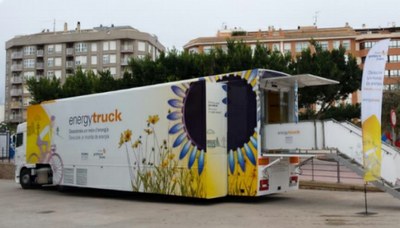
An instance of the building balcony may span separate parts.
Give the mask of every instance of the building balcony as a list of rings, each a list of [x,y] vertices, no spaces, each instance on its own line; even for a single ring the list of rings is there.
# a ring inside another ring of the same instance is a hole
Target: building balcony
[[[133,46],[121,46],[121,52],[124,53],[133,53],[134,51]]]
[[[74,68],[74,61],[66,61],[66,68]]]
[[[13,84],[22,84],[23,82],[23,81],[22,77],[18,76],[19,77],[11,77],[10,82]]]
[[[11,54],[11,58],[14,59],[22,59],[23,57],[23,53],[21,52],[14,52]]]
[[[43,57],[44,55],[44,50],[37,50],[37,57]]]
[[[21,114],[11,114],[9,117],[9,122],[14,123],[20,123],[24,121],[23,119],[23,115]]]
[[[14,64],[12,65],[11,66],[11,71],[22,71],[22,64]]]
[[[11,89],[10,91],[10,95],[13,96],[22,96],[23,92],[22,89]]]
[[[36,65],[36,69],[44,69],[44,62],[37,62]]]
[[[10,109],[21,109],[22,107],[22,102],[18,101],[12,101],[14,102],[10,102]]]
[[[74,53],[74,48],[67,48],[66,51],[66,55],[68,56],[72,56]]]

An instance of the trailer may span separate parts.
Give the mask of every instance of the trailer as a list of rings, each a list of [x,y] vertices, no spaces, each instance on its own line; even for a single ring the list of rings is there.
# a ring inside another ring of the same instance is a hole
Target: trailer
[[[262,149],[268,137],[263,130],[268,124],[297,122],[297,89],[302,86],[323,85],[332,84],[337,82],[312,75],[290,75],[280,72],[262,69],[255,69],[199,78],[110,92],[50,101],[28,107],[27,114],[27,122],[19,125],[17,129],[16,152],[16,167],[15,179],[24,189],[38,186],[53,185],[104,189],[173,195],[202,198],[215,198],[229,195],[242,196],[260,196],[298,189],[298,174],[295,169],[299,162],[298,157],[287,153],[278,157],[265,154]]]

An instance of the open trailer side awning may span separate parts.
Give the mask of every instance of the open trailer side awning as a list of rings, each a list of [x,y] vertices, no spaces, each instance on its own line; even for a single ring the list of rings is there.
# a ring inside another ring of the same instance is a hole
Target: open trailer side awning
[[[310,74],[301,74],[297,75],[276,77],[274,77],[261,79],[261,85],[265,87],[278,87],[283,88],[294,87],[297,82],[298,88],[300,88],[310,86],[318,86],[335,84],[339,84],[339,82],[334,80],[328,79]]]

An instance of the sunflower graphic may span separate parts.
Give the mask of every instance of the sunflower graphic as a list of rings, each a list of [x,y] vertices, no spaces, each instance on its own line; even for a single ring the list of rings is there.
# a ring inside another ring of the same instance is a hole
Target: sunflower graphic
[[[222,82],[226,81],[228,85],[221,86],[228,94],[228,98],[224,98],[221,102],[228,105],[228,112],[224,114],[228,119],[228,160],[230,173],[234,173],[237,163],[243,172],[246,170],[246,159],[253,165],[256,165],[257,143],[258,134],[256,129],[258,112],[258,101],[255,90],[258,85],[257,70],[246,71],[201,78],[197,81],[190,83],[185,83],[171,86],[171,90],[175,97],[167,101],[171,109],[167,117],[168,120],[173,121],[173,125],[169,130],[169,134],[173,136],[173,148],[180,148],[179,159],[183,159],[188,156],[188,167],[190,170],[197,160],[198,171],[199,175],[203,172],[205,159],[206,147],[206,100],[205,91],[206,81],[213,82]]]

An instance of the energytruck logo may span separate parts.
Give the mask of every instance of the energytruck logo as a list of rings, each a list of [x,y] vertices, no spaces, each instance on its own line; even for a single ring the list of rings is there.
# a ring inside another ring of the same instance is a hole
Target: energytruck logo
[[[92,125],[92,123],[96,124],[97,123],[107,123],[118,122],[122,121],[122,113],[117,109],[115,109],[115,111],[108,113],[98,113],[94,112],[93,114],[89,115],[83,115],[73,116],[69,117],[69,124],[70,126],[77,125],[88,127]]]

